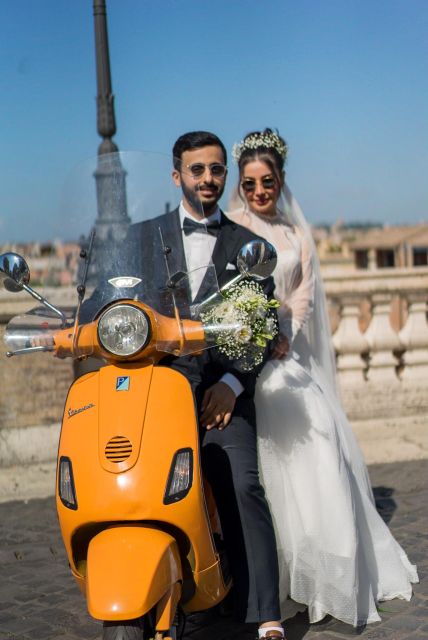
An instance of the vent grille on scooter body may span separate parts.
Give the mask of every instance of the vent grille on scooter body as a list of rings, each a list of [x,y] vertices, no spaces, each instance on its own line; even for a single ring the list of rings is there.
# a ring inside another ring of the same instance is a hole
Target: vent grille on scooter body
[[[105,449],[105,456],[109,461],[114,463],[118,463],[122,462],[126,460],[131,456],[132,452],[132,444],[126,437],[122,436],[115,436],[107,442]]]

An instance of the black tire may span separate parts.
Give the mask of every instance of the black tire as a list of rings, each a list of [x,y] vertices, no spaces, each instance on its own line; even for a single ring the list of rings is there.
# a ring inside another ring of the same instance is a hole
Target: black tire
[[[103,640],[144,640],[145,637],[143,623],[143,619],[136,619],[134,620],[111,622],[104,622],[103,627]]]

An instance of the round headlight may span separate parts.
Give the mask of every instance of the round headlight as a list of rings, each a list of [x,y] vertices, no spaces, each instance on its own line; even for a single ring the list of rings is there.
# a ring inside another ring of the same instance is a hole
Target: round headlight
[[[115,355],[122,356],[130,356],[135,354],[143,348],[147,344],[149,337],[150,330],[148,318],[145,313],[138,308],[128,304],[121,304],[108,309],[101,315],[98,325],[98,331],[99,339],[104,349]]]

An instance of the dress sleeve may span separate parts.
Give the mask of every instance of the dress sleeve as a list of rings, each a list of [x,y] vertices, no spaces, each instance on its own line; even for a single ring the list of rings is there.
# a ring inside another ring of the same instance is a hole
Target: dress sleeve
[[[287,336],[291,344],[298,333],[306,323],[313,310],[314,294],[313,254],[311,246],[301,230],[296,227],[296,234],[300,241],[301,248],[300,257],[300,269],[296,269],[296,273],[291,282],[289,288],[290,294],[286,300],[280,300],[281,305],[278,311],[279,324],[281,333]]]

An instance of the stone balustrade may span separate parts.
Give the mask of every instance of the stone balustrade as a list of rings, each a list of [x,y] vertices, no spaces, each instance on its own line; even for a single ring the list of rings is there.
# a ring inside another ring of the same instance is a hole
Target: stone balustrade
[[[337,314],[332,313],[333,341],[337,356],[337,366],[339,382],[348,414],[355,419],[428,413],[428,268],[407,268],[403,269],[383,269],[367,272],[356,271],[342,276],[336,273],[324,273],[323,278],[330,309]]]

